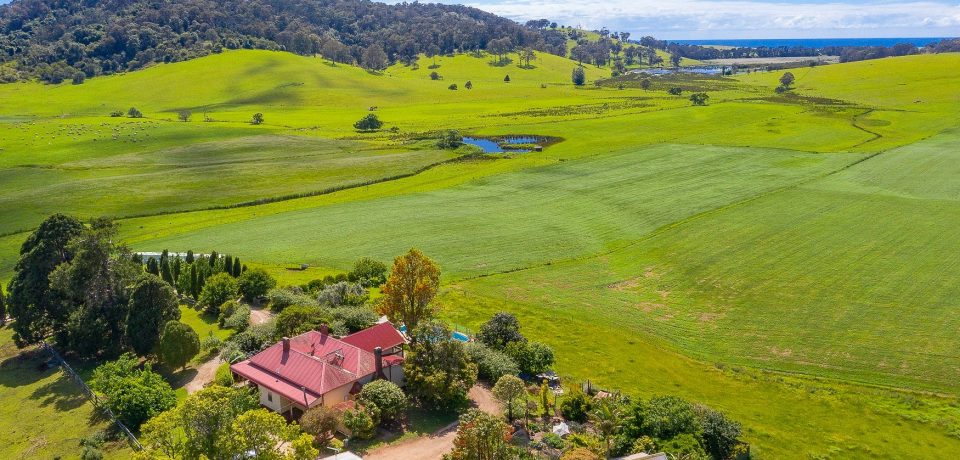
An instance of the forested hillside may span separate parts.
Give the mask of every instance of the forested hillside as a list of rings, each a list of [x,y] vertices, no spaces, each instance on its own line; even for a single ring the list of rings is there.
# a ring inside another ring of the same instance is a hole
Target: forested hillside
[[[487,48],[489,41],[509,39],[510,44],[565,55],[567,36],[561,31],[522,26],[510,20],[474,8],[433,4],[408,3],[392,5],[364,0],[104,0],[18,0],[0,7],[0,63],[0,81],[8,82],[36,76],[49,83],[72,79],[78,83],[87,77],[140,68],[152,63],[180,61],[229,49],[260,49],[283,50],[305,55],[320,54],[334,61],[360,64],[375,70],[395,61],[410,61],[420,53],[436,54]]]

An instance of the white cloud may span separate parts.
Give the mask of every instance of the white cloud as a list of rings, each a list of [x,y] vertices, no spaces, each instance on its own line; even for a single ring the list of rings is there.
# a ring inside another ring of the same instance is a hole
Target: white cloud
[[[784,1],[692,0],[659,1],[653,0],[588,0],[572,1],[550,0],[508,0],[498,1],[468,0],[467,4],[518,20],[544,17],[570,25],[581,25],[587,28],[609,27],[614,30],[626,30],[636,34],[657,33],[680,36],[713,35],[775,34],[779,36],[807,36],[834,32],[834,36],[861,36],[902,35],[919,36],[960,35],[960,4],[931,1],[918,1],[894,3],[881,0],[856,3],[831,2],[819,3],[809,0],[792,3]]]

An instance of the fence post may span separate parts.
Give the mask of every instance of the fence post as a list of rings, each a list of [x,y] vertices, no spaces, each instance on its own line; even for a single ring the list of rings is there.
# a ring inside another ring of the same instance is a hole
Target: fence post
[[[83,380],[61,356],[55,349],[44,341],[40,342],[41,347],[49,353],[54,360],[81,389],[85,395],[87,395],[96,408],[105,412],[121,431],[125,433],[136,450],[142,450],[143,448],[134,434],[122,423],[118,420],[114,414],[98,397]]]

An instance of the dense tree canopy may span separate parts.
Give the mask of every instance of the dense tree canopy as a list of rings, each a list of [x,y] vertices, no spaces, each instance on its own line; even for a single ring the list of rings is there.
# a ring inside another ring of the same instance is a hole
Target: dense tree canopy
[[[320,54],[336,62],[352,63],[360,61],[372,69],[384,68],[388,62],[413,60],[418,53],[433,49],[443,53],[487,48],[490,40],[507,39],[516,46],[524,46],[558,54],[566,54],[565,38],[553,30],[525,27],[508,19],[470,7],[412,2],[392,5],[365,0],[314,1],[308,0],[268,0],[257,2],[238,0],[110,0],[95,2],[76,0],[17,0],[0,8],[0,61],[17,61],[18,73],[4,75],[7,80],[32,76],[56,83],[66,80],[82,82],[84,77],[136,69],[158,62],[175,62],[228,49],[260,49],[283,50],[304,55]]]
[[[237,281],[230,274],[224,273],[219,273],[206,280],[199,296],[198,303],[206,312],[214,315],[218,315],[220,306],[229,300],[235,300],[238,290]]]
[[[54,214],[46,219],[23,243],[13,277],[9,284],[7,301],[9,314],[16,321],[13,326],[16,343],[21,346],[38,342],[66,322],[69,310],[54,300],[49,287],[49,277],[57,266],[73,257],[73,253],[68,244],[73,238],[81,234],[84,228],[82,223],[75,218],[59,214]]]
[[[252,302],[261,297],[265,296],[269,290],[275,288],[277,283],[275,279],[264,270],[260,268],[254,268],[241,274],[237,280],[237,287],[239,292],[247,302]]]
[[[54,331],[57,343],[64,349],[86,357],[102,353],[108,356],[117,356],[125,347],[130,289],[137,277],[142,273],[141,268],[133,259],[128,249],[117,241],[117,227],[109,220],[96,220],[77,237],[73,238],[67,246],[73,255],[72,259],[59,265],[50,275],[50,286],[52,298],[62,306],[61,311],[69,312],[66,322]]]
[[[152,352],[158,341],[162,326],[169,321],[177,320],[181,317],[176,294],[172,287],[155,276],[150,274],[144,274],[131,291],[128,315],[126,321],[126,335],[130,345],[138,355],[144,356]]]
[[[461,416],[452,452],[443,458],[449,460],[506,460],[518,458],[509,443],[510,439],[510,431],[507,425],[498,417],[484,412],[478,409],[470,409]]]
[[[258,408],[256,397],[247,389],[232,388],[215,385],[192,394],[181,404],[155,417],[142,426],[140,441],[145,449],[145,458],[207,458],[213,460],[225,460],[243,458],[252,447],[258,449],[257,458],[303,460],[316,458],[319,452],[311,446],[310,436],[301,435],[298,425],[288,425],[280,415]],[[281,442],[288,442],[286,449]]]
[[[106,363],[96,368],[90,381],[90,388],[103,395],[107,405],[113,411],[120,421],[132,429],[136,429],[144,422],[176,405],[176,395],[171,387],[159,374],[152,372],[148,364],[143,370],[138,369],[138,360],[130,354],[125,354],[118,360]]]
[[[426,407],[435,407],[445,409],[457,407],[466,402],[468,391],[476,381],[477,366],[471,362],[465,350],[463,343],[452,339],[450,329],[445,325],[436,321],[423,323],[413,331],[414,341],[404,363],[404,371],[408,391]]]

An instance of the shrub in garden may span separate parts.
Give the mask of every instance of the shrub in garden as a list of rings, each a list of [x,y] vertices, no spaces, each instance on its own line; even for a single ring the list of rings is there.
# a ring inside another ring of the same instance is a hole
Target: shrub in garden
[[[228,387],[234,385],[234,380],[233,375],[230,369],[230,363],[222,363],[217,369],[215,375],[214,382],[215,384]]]
[[[359,439],[370,439],[376,434],[376,430],[379,424],[378,410],[374,407],[364,406],[360,406],[356,408],[347,410],[343,414],[343,423],[346,428],[350,430],[353,436]]]
[[[96,368],[90,381],[90,388],[104,396],[107,405],[116,415],[119,420],[135,431],[144,422],[176,405],[176,396],[170,385],[159,374],[152,372],[148,363],[143,370],[139,370],[139,361],[130,353],[123,355],[115,361],[106,363]]]
[[[254,268],[242,273],[237,280],[237,285],[238,291],[247,302],[252,302],[265,295],[272,289],[276,287],[277,281],[264,270],[260,268]]]
[[[274,313],[279,313],[289,306],[293,305],[316,306],[317,304],[316,300],[312,297],[303,293],[299,288],[293,287],[280,288],[272,289],[268,292],[267,296],[270,302],[270,308]]]
[[[232,276],[226,273],[219,273],[208,278],[205,283],[198,299],[198,305],[203,308],[206,313],[215,315],[219,315],[219,309],[222,304],[230,300],[235,300],[237,295],[237,282]]]
[[[158,346],[158,354],[162,361],[174,368],[184,368],[186,364],[195,356],[200,352],[200,343],[199,338],[195,331],[189,326],[178,321],[170,321],[166,323],[161,334]]]
[[[362,404],[368,406],[373,404],[380,412],[380,423],[387,425],[397,422],[401,419],[407,407],[407,398],[403,391],[395,384],[387,380],[376,380],[363,386],[357,400]]]
[[[564,419],[580,423],[586,422],[589,413],[592,409],[592,402],[583,392],[578,389],[574,389],[566,396],[561,400],[560,407],[560,412]]]
[[[492,383],[497,382],[503,375],[515,375],[519,374],[519,369],[517,365],[511,357],[502,352],[494,350],[479,342],[471,342],[466,345],[466,350],[472,361],[478,366],[478,377]]]

